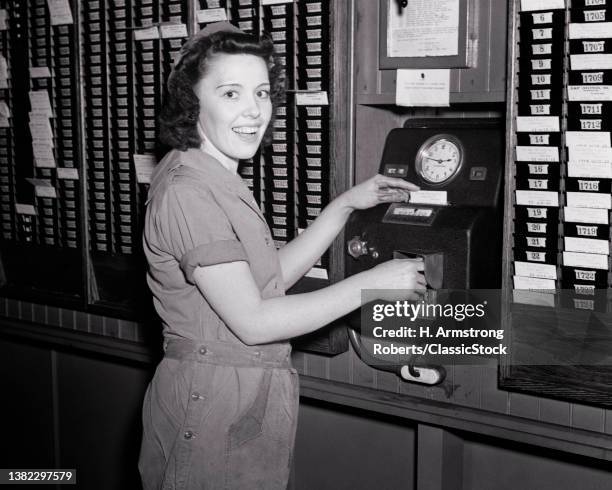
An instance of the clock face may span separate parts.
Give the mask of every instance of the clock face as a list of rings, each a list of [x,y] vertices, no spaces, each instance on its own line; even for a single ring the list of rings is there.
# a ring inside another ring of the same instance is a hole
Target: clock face
[[[442,134],[431,137],[423,143],[417,154],[415,164],[417,173],[428,183],[432,185],[442,185],[447,183],[453,179],[459,172],[461,168],[463,160],[463,148],[460,141],[455,137],[451,135]]]

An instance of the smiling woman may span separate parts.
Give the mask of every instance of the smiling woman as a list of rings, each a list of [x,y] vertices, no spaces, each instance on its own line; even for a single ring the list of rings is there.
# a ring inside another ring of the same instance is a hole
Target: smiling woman
[[[251,158],[258,148],[271,117],[272,107],[270,96],[270,85],[267,67],[263,59],[249,54],[219,55],[210,61],[210,76],[205,77],[195,86],[195,91],[200,101],[200,111],[199,126],[204,137],[205,149],[215,156],[221,158],[221,163],[235,171],[234,164],[237,160]]]
[[[265,37],[259,41],[227,23],[211,24],[186,43],[168,80],[168,91],[160,119],[160,139],[173,148],[159,163],[152,176],[144,228],[144,249],[149,266],[147,278],[164,330],[164,356],[148,388],[143,405],[143,435],[139,466],[144,488],[198,489],[202,488],[279,489],[287,486],[297,419],[298,385],[297,372],[291,367],[289,339],[315,330],[360,306],[360,289],[424,288],[423,263],[393,260],[320,291],[287,297],[284,292],[312,267],[342,228],[353,210],[406,199],[407,192],[418,188],[402,180],[378,175],[342,194],[328,205],[309,228],[277,252],[265,219],[249,189],[237,173],[238,160],[251,158],[266,138],[277,96],[282,93],[279,66],[274,62],[272,42]]]

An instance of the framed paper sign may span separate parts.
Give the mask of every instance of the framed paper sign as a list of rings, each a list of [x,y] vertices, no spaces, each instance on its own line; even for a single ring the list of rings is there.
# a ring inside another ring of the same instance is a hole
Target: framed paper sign
[[[398,0],[381,0],[379,56],[381,69],[412,68],[466,68],[475,66],[477,41],[477,0],[408,0],[404,8]]]

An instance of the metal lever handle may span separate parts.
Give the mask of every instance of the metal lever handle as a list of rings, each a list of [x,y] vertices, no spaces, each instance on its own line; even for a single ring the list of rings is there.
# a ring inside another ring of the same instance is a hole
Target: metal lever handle
[[[446,376],[446,371],[444,367],[432,365],[420,366],[413,363],[399,365],[389,362],[385,362],[380,359],[376,359],[371,356],[366,349],[362,347],[361,335],[352,328],[348,328],[349,339],[353,348],[362,361],[373,368],[394,373],[406,381],[418,383],[430,386],[439,384],[445,380]]]
[[[441,367],[438,366],[434,367],[427,367],[411,365],[403,365],[400,370],[400,374],[401,378],[407,381],[415,382],[430,385],[435,385],[443,381],[445,374]]]
[[[370,255],[374,259],[378,259],[379,255],[378,251],[373,247],[368,247],[368,243],[359,236],[354,236],[347,244],[347,251],[353,258],[357,259],[361,256],[366,255]]]
[[[355,236],[348,242],[347,247],[349,255],[356,259],[363,255],[367,255],[368,253],[367,242],[360,237],[359,236]]]

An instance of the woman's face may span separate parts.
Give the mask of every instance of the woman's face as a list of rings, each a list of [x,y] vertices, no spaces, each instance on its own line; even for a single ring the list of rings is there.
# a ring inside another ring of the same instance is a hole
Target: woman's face
[[[270,84],[267,66],[264,60],[258,56],[247,54],[218,54],[209,60],[206,73],[194,88],[196,94],[200,101],[200,110],[199,121],[204,133],[206,145],[211,145],[232,160],[249,159],[256,153],[271,117],[272,107],[270,96]]]

